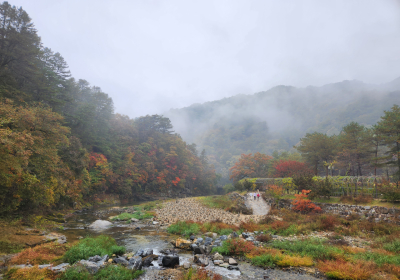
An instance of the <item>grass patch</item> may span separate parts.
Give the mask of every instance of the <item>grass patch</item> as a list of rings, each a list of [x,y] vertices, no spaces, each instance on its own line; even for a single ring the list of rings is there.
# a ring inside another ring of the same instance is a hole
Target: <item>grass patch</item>
[[[24,250],[10,260],[10,264],[14,264],[16,265],[21,264],[25,264],[28,260],[31,265],[37,265],[50,263],[57,264],[61,263],[62,257],[69,248],[69,245],[63,244],[59,244],[55,242],[40,245],[33,248],[29,248]]]
[[[199,233],[200,229],[199,223],[198,225],[197,223],[190,221],[184,221],[186,222],[181,221],[179,222],[178,222],[169,226],[167,230],[168,233],[173,234],[182,235],[186,237],[188,237],[191,235]]]
[[[271,245],[274,248],[286,250],[286,251],[298,254],[301,256],[308,256],[316,260],[332,260],[344,255],[344,250],[338,247],[326,245],[325,242],[318,239],[307,239],[309,240],[285,241],[273,241]]]
[[[100,270],[99,271],[99,272],[95,274],[93,279],[96,280],[130,280],[134,277],[132,271],[126,268],[119,265],[109,265],[104,268]]]
[[[400,266],[400,255],[392,255],[375,252],[365,252],[358,254],[354,255],[354,259],[358,260],[362,260],[369,261],[373,262],[379,266],[381,266],[385,264],[392,264]]]
[[[280,257],[276,256],[273,256],[269,254],[263,254],[265,255],[257,256],[251,259],[251,263],[256,266],[263,267],[275,267],[275,263],[280,260]]]
[[[81,240],[75,245],[66,252],[64,256],[64,260],[69,263],[72,264],[82,259],[87,259],[92,256],[98,255],[102,256],[106,254],[110,255],[114,254],[121,255],[125,252],[125,248],[121,246],[117,246],[115,239],[105,235],[101,235],[95,238],[87,237]]]
[[[60,277],[59,280],[89,280],[93,279],[92,275],[90,274],[84,266],[80,265],[72,267],[71,267],[66,270]]]
[[[140,220],[153,218],[154,217],[154,213],[146,211],[140,211],[140,210],[133,213],[122,213],[110,219],[113,221],[127,221],[133,218]]]
[[[38,265],[31,268],[17,269],[10,269],[6,274],[6,279],[11,280],[19,280],[23,279],[36,280],[53,280],[57,279],[57,274],[54,272],[48,269],[39,269]]]
[[[325,272],[326,276],[336,279],[361,280],[371,279],[371,276],[377,272],[376,266],[372,263],[359,261],[354,263],[350,262],[347,262],[343,260],[336,260],[334,261],[327,261],[319,262],[318,267],[321,271]]]
[[[217,208],[225,210],[227,210],[235,206],[235,203],[226,195],[215,195],[213,196],[199,197],[198,199],[200,203],[210,208]]]
[[[396,240],[390,243],[385,244],[385,245],[382,247],[386,250],[391,252],[398,253],[400,252],[400,240]]]
[[[62,274],[59,280],[103,280],[101,279],[110,280],[129,280],[137,278],[145,272],[142,270],[132,271],[126,268],[119,265],[107,265],[107,266],[99,270],[95,275],[91,275],[83,266],[78,266],[72,267],[66,270],[66,272]]]

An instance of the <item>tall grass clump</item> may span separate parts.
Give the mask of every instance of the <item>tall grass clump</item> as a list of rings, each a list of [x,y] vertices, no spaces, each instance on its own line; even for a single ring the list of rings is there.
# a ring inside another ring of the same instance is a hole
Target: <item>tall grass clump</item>
[[[357,254],[353,257],[356,259],[374,262],[375,263],[379,266],[381,266],[387,264],[392,264],[400,266],[400,255],[382,254],[383,253],[373,252],[365,252],[360,254]]]
[[[24,250],[15,256],[10,260],[10,264],[14,264],[16,265],[26,263],[28,260],[31,265],[37,265],[51,263],[55,264],[55,263],[62,259],[62,257],[68,249],[68,245],[55,243],[49,243],[40,245],[33,248],[28,248]]]
[[[306,240],[286,241],[272,241],[271,247],[285,250],[291,252],[296,253],[302,256],[309,256],[316,260],[328,260],[335,259],[344,254],[343,249],[333,246],[326,245],[324,242],[318,239],[310,239]]]
[[[100,270],[94,276],[94,280],[129,280],[133,279],[133,275],[132,271],[126,268],[119,265],[109,265],[104,268]]]
[[[57,280],[89,280],[93,279],[91,275],[87,270],[86,268],[81,265],[76,266],[72,267],[71,267],[66,270]]]
[[[392,242],[384,245],[383,248],[388,251],[396,253],[399,253],[400,251],[400,240],[396,240]]]
[[[6,274],[6,278],[4,279],[13,280],[19,280],[23,279],[36,280],[54,280],[57,278],[57,274],[54,272],[48,269],[39,269],[38,265],[33,267],[32,268],[16,269],[10,269]]]
[[[181,221],[179,222],[178,222],[169,226],[167,230],[168,233],[173,234],[183,235],[186,237],[188,237],[193,234],[197,234],[200,230],[200,226],[192,221],[184,221],[186,222]]]
[[[336,260],[332,261],[323,261],[319,262],[318,267],[321,271],[325,273],[329,278],[339,279],[354,280],[362,280],[371,279],[371,276],[375,274],[377,271],[376,267],[373,263],[367,262],[358,261],[353,263],[351,262],[347,262],[343,260]]]
[[[262,255],[253,257],[252,259],[251,257],[251,263],[256,266],[263,267],[275,267],[275,263],[281,259],[281,257],[279,256],[275,256],[268,254],[264,254]]]
[[[92,256],[98,255],[102,256],[107,254],[110,255],[114,254],[121,255],[125,252],[125,248],[121,246],[117,246],[115,239],[105,235],[101,235],[95,238],[91,237],[87,237],[79,241],[79,243],[75,245],[65,253],[64,258],[65,261],[72,264],[82,259],[87,259]]]

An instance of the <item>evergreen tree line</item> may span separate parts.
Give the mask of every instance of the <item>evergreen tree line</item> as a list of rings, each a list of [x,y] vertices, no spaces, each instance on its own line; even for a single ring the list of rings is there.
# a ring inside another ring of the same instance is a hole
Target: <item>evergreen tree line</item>
[[[31,19],[24,10],[3,2],[0,7],[0,208],[2,213],[20,210],[27,210],[33,207],[46,208],[71,205],[94,199],[101,194],[115,194],[124,199],[131,199],[140,194],[166,194],[173,195],[184,191],[194,194],[213,193],[217,178],[212,166],[208,164],[204,150],[199,156],[195,144],[187,145],[179,135],[174,133],[169,119],[159,115],[147,116],[134,119],[115,113],[112,99],[98,87],[92,86],[85,80],[75,80],[71,75],[67,64],[61,55],[43,46]]]
[[[293,153],[285,152],[280,154],[276,151],[270,156],[258,152],[254,154],[243,154],[230,169],[230,178],[234,183],[247,178],[274,178],[297,177],[307,174],[322,175],[327,176],[331,175],[352,176],[371,176],[384,175],[396,182],[400,181],[400,109],[399,105],[394,105],[391,110],[385,111],[379,122],[371,127],[367,127],[356,122],[352,122],[342,128],[340,134],[330,136],[319,132],[307,133],[294,148],[298,151]]]
[[[369,128],[356,122],[352,122],[343,127],[339,135],[328,136],[328,135],[316,132],[312,133],[307,133],[305,137],[301,139],[300,143],[296,148],[301,154],[303,158],[310,166],[316,175],[322,170],[325,175],[371,176],[372,175],[376,176],[385,172],[388,176],[393,175],[395,180],[399,182],[400,168],[400,106],[394,105],[391,110],[385,111],[379,122],[375,125]]]

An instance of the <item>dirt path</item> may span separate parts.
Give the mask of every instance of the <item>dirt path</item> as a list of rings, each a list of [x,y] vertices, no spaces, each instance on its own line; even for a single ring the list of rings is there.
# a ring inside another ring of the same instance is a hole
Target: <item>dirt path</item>
[[[249,197],[246,201],[246,204],[247,206],[252,208],[253,210],[253,215],[267,215],[270,209],[270,205],[268,205],[266,201],[261,197],[260,196],[259,200],[255,200],[252,198],[250,199]]]

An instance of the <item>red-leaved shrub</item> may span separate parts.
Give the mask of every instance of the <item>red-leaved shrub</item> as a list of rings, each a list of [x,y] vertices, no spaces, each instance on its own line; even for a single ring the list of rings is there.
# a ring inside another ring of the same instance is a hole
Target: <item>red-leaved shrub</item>
[[[292,203],[294,206],[293,210],[298,211],[302,213],[317,212],[322,212],[321,208],[317,206],[308,199],[308,194],[312,191],[310,190],[302,190],[301,194],[295,194],[296,198]]]

